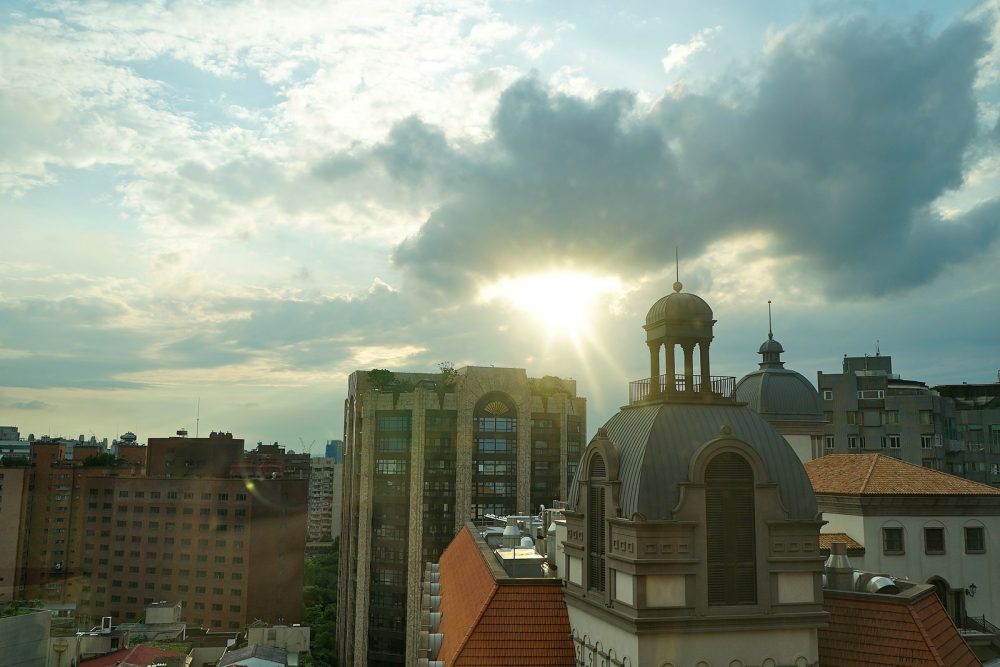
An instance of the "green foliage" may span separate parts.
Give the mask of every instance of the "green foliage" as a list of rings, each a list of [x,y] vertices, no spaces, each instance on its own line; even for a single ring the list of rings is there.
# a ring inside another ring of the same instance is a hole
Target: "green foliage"
[[[304,621],[311,627],[311,648],[312,664],[318,667],[335,667],[337,663],[336,630],[339,554],[339,538],[336,538],[329,552],[307,559],[305,564],[304,583]]]
[[[438,366],[440,370],[440,376],[438,384],[439,388],[443,390],[450,387],[458,377],[458,373],[451,362],[441,362]]]
[[[0,464],[3,467],[30,467],[30,462],[27,457],[19,456],[13,456],[7,455],[0,460]]]
[[[83,461],[83,467],[87,468],[92,467],[111,467],[115,465],[116,459],[114,455],[110,453],[103,453],[97,455],[86,457]]]
[[[396,383],[395,373],[386,369],[372,369],[367,374],[370,386],[373,390],[383,391],[391,389]]]
[[[160,649],[179,653],[188,654],[193,646],[192,642],[170,641],[153,641],[151,642],[144,642],[145,645]]]
[[[32,600],[12,600],[7,603],[0,612],[0,616],[4,617],[22,615],[38,612],[43,606],[43,601],[39,599]]]

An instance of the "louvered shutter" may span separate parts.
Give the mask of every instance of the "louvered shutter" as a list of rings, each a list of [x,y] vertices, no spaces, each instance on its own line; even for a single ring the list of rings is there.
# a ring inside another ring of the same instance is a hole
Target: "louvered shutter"
[[[588,511],[589,515],[588,527],[589,557],[589,588],[603,592],[605,589],[605,555],[606,533],[605,492],[604,486],[591,485],[589,493]]]
[[[726,452],[713,459],[706,471],[706,514],[708,585],[708,600],[710,605],[740,605],[756,603],[756,580],[753,472],[746,460],[733,452]]]

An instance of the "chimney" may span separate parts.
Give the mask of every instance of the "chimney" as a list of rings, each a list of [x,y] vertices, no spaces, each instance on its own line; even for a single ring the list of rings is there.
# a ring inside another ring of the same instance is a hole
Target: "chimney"
[[[853,568],[846,554],[846,542],[833,542],[830,546],[830,554],[824,565],[824,570],[826,577],[826,588],[833,590],[843,590],[848,591],[853,590]]]

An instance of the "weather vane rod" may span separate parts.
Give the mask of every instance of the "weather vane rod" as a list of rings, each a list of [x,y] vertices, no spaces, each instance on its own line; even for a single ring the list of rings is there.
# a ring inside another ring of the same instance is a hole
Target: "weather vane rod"
[[[768,333],[769,338],[773,338],[772,316],[771,313],[771,300],[768,300],[768,309],[769,331],[769,335]]]

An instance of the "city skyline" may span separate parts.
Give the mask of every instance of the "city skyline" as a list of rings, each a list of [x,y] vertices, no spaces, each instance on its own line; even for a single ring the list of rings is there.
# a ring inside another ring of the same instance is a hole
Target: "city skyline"
[[[760,13],[738,3],[564,7],[459,1],[435,4],[232,3],[220,8],[187,3],[13,3],[0,17],[0,223],[6,250],[0,269],[0,423],[37,435],[160,438],[181,429],[231,432],[249,442],[277,442],[290,449],[341,437],[348,374],[359,369],[435,372],[439,363],[524,368],[530,376],[572,377],[588,401],[588,437],[628,399],[627,383],[646,374],[641,323],[650,304],[671,291],[678,248],[680,281],[715,309],[714,373],[740,377],[756,368],[773,300],[775,337],[785,346],[784,361],[815,384],[817,371],[839,372],[842,355],[891,354],[896,373],[931,384],[997,382],[1000,305],[1000,4],[878,3],[847,7],[777,3]]]

